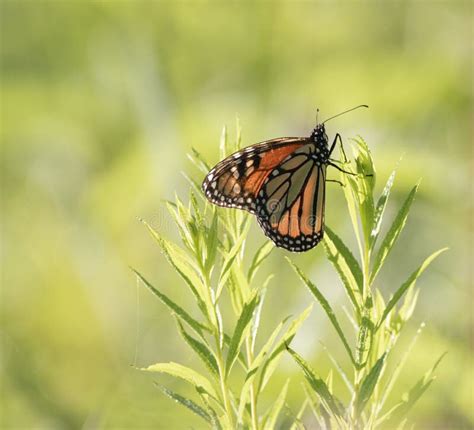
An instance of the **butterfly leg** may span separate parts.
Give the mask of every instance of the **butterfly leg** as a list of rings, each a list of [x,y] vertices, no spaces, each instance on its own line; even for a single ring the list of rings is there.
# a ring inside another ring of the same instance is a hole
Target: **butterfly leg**
[[[342,138],[340,134],[338,133],[337,133],[333,141],[329,152],[329,156],[331,155],[336,145],[338,138],[342,149]],[[345,158],[345,154],[343,150],[344,156]]]
[[[352,176],[359,176],[355,173],[353,173],[345,170],[341,168],[337,165],[331,162],[330,162],[327,164],[335,168],[343,173],[348,174]]]
[[[329,152],[329,155],[331,155],[337,143],[337,140],[339,140],[341,150],[343,157],[343,163],[347,163],[348,161],[348,159],[345,152],[341,135],[338,133],[337,132],[334,139]]]
[[[341,181],[332,179],[327,179],[326,182],[331,182],[336,183],[343,187],[345,187],[345,186]]]

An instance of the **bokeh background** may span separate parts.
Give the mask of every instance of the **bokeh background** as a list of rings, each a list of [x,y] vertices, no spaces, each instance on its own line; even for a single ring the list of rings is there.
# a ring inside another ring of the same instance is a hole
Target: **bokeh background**
[[[0,427],[7,429],[24,428],[201,428],[202,422],[161,395],[153,386],[151,377],[132,368],[169,360],[198,365],[180,338],[166,309],[140,286],[127,266],[134,266],[174,298],[188,304],[192,301],[137,218],[144,217],[170,238],[177,238],[161,202],[176,195],[186,200],[189,187],[180,172],[202,179],[185,156],[193,146],[216,163],[221,127],[226,124],[233,139],[236,114],[241,120],[244,145],[283,135],[306,135],[314,125],[317,106],[324,118],[359,103],[368,103],[371,110],[357,111],[327,123],[330,136],[339,130],[345,139],[360,134],[368,141],[377,164],[378,190],[403,154],[387,216],[391,217],[411,186],[421,177],[423,182],[406,228],[379,281],[386,295],[395,289],[426,255],[443,246],[451,247],[419,281],[422,292],[413,322],[401,342],[401,349],[423,320],[427,324],[395,393],[398,397],[445,351],[449,352],[439,369],[438,378],[411,415],[419,429],[466,429],[474,426],[472,339],[472,129],[473,15],[470,1],[315,2],[61,1],[1,1],[1,69],[2,239],[1,320],[2,359]],[[284,262],[285,251],[275,250],[262,271],[278,274],[267,292],[266,324],[270,326],[288,314],[300,312],[312,299]],[[317,305],[295,341],[295,346],[323,375],[330,366],[318,340],[325,341],[337,354],[340,346]],[[295,258],[340,310],[344,293],[321,247]],[[329,184],[326,221],[351,243],[350,224],[339,186]],[[299,373],[288,359],[282,361],[270,400],[288,375],[293,378],[288,405],[296,408],[302,398]],[[176,391],[189,392],[184,384],[159,377]],[[254,222],[255,247],[265,239]]]

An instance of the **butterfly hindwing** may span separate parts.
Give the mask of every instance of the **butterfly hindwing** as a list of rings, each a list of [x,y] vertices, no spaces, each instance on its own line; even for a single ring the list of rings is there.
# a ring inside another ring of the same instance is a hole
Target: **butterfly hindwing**
[[[255,214],[256,208],[256,200],[259,190],[271,171],[292,153],[307,143],[307,138],[278,138],[248,147],[231,155],[216,165],[207,175],[202,185],[203,190],[206,196],[211,202],[220,206],[243,209]]]
[[[325,182],[326,166],[316,161],[309,156],[312,149],[309,144],[295,151],[280,164],[272,170],[263,183],[256,200],[256,209],[258,221],[267,236],[278,246],[294,252],[306,251],[317,245],[323,236],[325,192]]]

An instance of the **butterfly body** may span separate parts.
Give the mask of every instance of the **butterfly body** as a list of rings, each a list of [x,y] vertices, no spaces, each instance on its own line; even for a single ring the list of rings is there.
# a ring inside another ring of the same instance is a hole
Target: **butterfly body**
[[[323,239],[325,198],[326,168],[330,165],[345,173],[354,174],[344,171],[329,159],[338,139],[341,143],[341,136],[337,133],[330,147],[324,123],[340,114],[316,125],[309,137],[287,137],[274,139],[250,146],[231,155],[217,164],[207,175],[202,184],[202,188],[208,200],[216,205],[246,210],[255,215],[265,234],[278,246],[293,252],[304,252],[315,246]],[[367,105],[361,105],[342,113],[362,107]]]
[[[246,210],[255,215],[265,234],[278,246],[294,252],[306,251],[317,245],[323,236],[326,167],[329,161],[330,151],[324,124],[318,124],[309,137],[290,137],[274,139],[248,147],[231,155],[219,163],[209,172],[204,181],[202,187],[207,198],[216,205]]]

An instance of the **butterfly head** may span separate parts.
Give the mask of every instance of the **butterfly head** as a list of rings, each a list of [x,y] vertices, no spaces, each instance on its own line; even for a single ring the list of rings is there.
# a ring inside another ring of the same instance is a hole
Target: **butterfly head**
[[[328,137],[325,130],[325,126],[324,123],[320,123],[322,124],[317,124],[313,131],[312,131],[310,139],[319,147],[323,146],[328,147]]]

